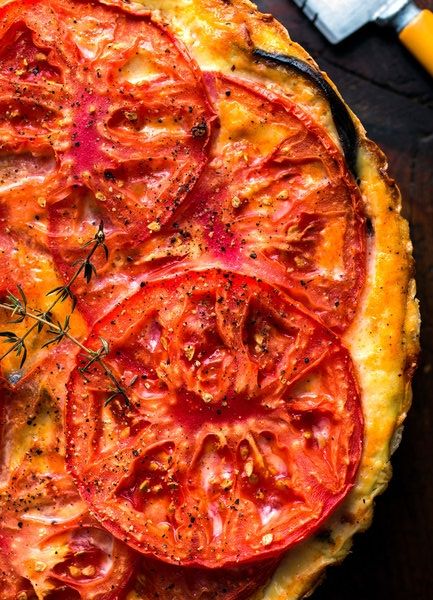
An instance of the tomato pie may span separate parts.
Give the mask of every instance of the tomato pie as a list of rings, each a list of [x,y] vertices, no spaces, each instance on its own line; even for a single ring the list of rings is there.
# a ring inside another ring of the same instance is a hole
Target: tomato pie
[[[11,0],[0,1],[0,368],[1,455],[0,488],[0,596],[6,600],[206,600],[296,600],[311,592],[327,565],[340,561],[349,550],[353,534],[370,524],[374,497],[383,490],[390,476],[390,457],[400,438],[418,347],[418,318],[407,224],[401,217],[399,190],[386,173],[386,161],[325,74],[270,15],[261,14],[247,0]]]

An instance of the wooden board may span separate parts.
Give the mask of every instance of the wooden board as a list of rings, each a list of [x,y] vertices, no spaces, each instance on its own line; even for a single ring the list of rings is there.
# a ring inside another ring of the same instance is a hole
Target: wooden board
[[[433,81],[398,42],[395,33],[370,25],[336,47],[329,44],[290,0],[265,0],[257,3],[262,11],[271,13],[288,28],[293,39],[304,46],[336,83],[345,99],[366,127],[369,137],[378,143],[388,156],[390,173],[398,182],[404,198],[404,213],[410,223],[417,269],[418,292],[423,320],[422,343],[423,352],[414,384],[414,403],[406,423],[403,441],[393,460],[394,476],[387,492],[377,500],[374,522],[370,530],[356,537],[352,555],[340,567],[329,569],[325,583],[312,595],[314,600],[433,600],[433,272]],[[419,5],[433,10],[433,0],[423,0]]]

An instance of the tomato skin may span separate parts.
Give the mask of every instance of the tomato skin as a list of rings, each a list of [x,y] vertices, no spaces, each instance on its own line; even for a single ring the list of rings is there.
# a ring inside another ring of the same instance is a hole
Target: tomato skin
[[[123,405],[120,396],[103,408],[108,393],[105,375],[96,368],[88,370],[85,383],[77,368],[70,377],[66,412],[67,464],[83,497],[110,531],[144,554],[178,565],[201,567],[229,567],[274,557],[314,532],[352,488],[362,450],[362,416],[357,385],[349,355],[339,344],[335,335],[295,307],[281,292],[245,277],[217,271],[205,271],[150,283],[97,324],[86,344],[96,349],[101,336],[115,341],[106,360],[125,388],[130,390],[130,407]]]

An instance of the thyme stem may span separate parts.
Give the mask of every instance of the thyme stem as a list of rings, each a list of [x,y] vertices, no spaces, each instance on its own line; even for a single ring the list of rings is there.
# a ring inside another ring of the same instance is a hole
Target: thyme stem
[[[88,284],[97,270],[91,261],[96,251],[100,246],[103,250],[107,261],[108,257],[108,249],[105,243],[105,236],[102,220],[93,238],[85,243],[83,247],[92,246],[84,259],[78,261],[79,265],[67,283],[48,292],[46,296],[55,295],[54,299],[45,311],[37,309],[33,311],[28,310],[26,297],[20,285],[18,285],[19,297],[9,292],[7,298],[7,302],[0,302],[0,307],[12,313],[16,318],[11,323],[21,323],[26,317],[35,321],[21,337],[12,331],[6,331],[0,332],[0,336],[7,339],[3,340],[12,345],[0,358],[0,362],[14,350],[21,359],[20,369],[23,365],[27,356],[26,339],[35,329],[40,333],[45,326],[47,334],[54,336],[41,346],[43,347],[61,342],[65,337],[81,349],[89,358],[87,364],[79,369],[82,373],[86,372],[93,363],[99,364],[105,374],[110,380],[115,388],[108,390],[110,394],[105,402],[106,406],[114,398],[119,395],[123,397],[126,405],[130,404],[127,393],[111,370],[104,361],[102,357],[107,355],[109,351],[109,346],[107,341],[101,338],[101,349],[93,350],[87,347],[70,333],[70,318],[77,301],[76,297],[70,289],[82,272],[85,280]],[[58,303],[63,302],[69,298],[72,303],[71,312],[66,316],[63,326],[58,320],[56,324],[52,319],[52,311]]]
[[[67,338],[81,349],[84,353],[90,357],[91,361],[99,364],[103,370],[105,374],[111,381],[115,387],[114,393],[124,396],[127,405],[130,403],[126,392],[111,370],[103,360],[101,357],[101,351],[97,351],[89,349],[83,344],[66,329],[60,326],[55,324],[41,316],[26,310],[25,316],[34,320],[35,322],[33,329],[38,323],[42,323],[50,328],[51,333],[57,333],[59,336]],[[0,303],[0,308],[13,312],[14,308],[7,304]],[[27,333],[28,334],[31,328],[30,328]]]
[[[31,318],[37,322],[31,327],[33,328],[37,327],[37,323],[41,323],[48,326],[54,330],[59,333],[64,333],[64,336],[71,340],[75,344],[87,353],[93,352],[87,348],[76,338],[60,327],[39,315],[37,315],[27,310],[26,309],[25,316]],[[11,311],[13,310],[11,306],[7,304],[0,303],[0,308]],[[23,339],[29,333],[31,328],[30,327],[27,333],[20,339]]]
[[[43,314],[47,315],[52,311],[59,302],[63,301],[69,296],[73,303],[73,309],[75,308],[74,297],[69,290],[73,284],[87,265],[91,264],[91,259],[99,246],[103,247],[106,257],[108,256],[108,250],[105,244],[105,237],[102,220],[93,239],[86,243],[85,246],[93,243],[92,247],[85,258],[81,262],[79,267],[71,278],[68,283],[47,293],[47,296],[55,293],[56,297]],[[4,354],[0,356],[0,362],[12,352],[17,350],[23,343],[26,338],[38,327],[38,322],[35,322]],[[23,315],[22,311],[18,309],[19,314],[23,316],[31,316],[29,315]],[[6,305],[1,304],[2,308],[7,308]],[[39,320],[40,323],[45,323],[47,321]],[[85,278],[89,281],[91,279]]]

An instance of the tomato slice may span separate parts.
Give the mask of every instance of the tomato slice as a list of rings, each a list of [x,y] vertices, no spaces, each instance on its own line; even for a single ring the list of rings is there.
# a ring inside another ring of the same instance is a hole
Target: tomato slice
[[[233,569],[211,569],[184,568],[155,561],[147,558],[139,563],[130,587],[130,593],[127,600],[191,600],[243,600],[249,598],[269,578],[277,565],[277,560],[262,561],[259,569],[254,565],[250,565]]]
[[[132,240],[138,241],[144,239],[163,226],[181,206],[205,164],[213,114],[199,70],[180,43],[165,29],[143,12],[135,14],[101,4],[55,0],[35,3],[23,0],[1,7],[0,94],[0,199],[15,204],[54,205],[51,230],[52,246],[64,276],[70,276],[72,267],[69,259],[94,230],[94,224],[103,220],[110,236],[115,237],[115,246],[126,259]],[[81,228],[65,220],[63,212],[78,204],[83,217]]]
[[[2,518],[0,525],[0,563],[4,561],[3,575],[6,589],[12,593],[27,592],[26,598],[51,598],[55,600],[115,600],[126,587],[135,566],[134,552],[104,529],[89,513],[64,465],[64,445],[62,441],[62,419],[58,406],[46,387],[38,388],[37,382],[28,380],[16,390],[0,389],[1,438],[0,503]]]
[[[96,324],[87,343],[97,350],[101,337],[112,341],[107,363],[129,393],[130,406],[118,395],[108,405],[104,405],[110,394],[110,382],[99,367],[92,367],[83,379],[79,363],[69,381],[66,413],[68,464],[81,493],[106,528],[143,553],[176,564],[212,567],[222,567],[273,557],[312,533],[349,491],[354,480],[362,446],[362,417],[357,386],[349,355],[331,332],[293,305],[281,292],[250,278],[212,269],[151,283]]]
[[[170,235],[165,234],[148,241],[147,260],[151,262],[166,255],[182,258],[186,263],[216,265],[259,277],[284,288],[336,332],[344,331],[353,319],[363,286],[365,275],[365,223],[360,192],[348,171],[342,156],[325,131],[316,124],[287,98],[251,81],[215,74],[207,74],[207,84],[222,124],[220,133],[212,152],[211,159],[192,193],[183,218],[177,217]]]
[[[149,276],[157,266],[155,263],[149,264],[143,257],[143,249],[146,245],[136,240],[126,242],[126,238],[114,223],[104,215],[104,228],[109,255],[107,261],[103,252],[99,250],[92,259],[98,275],[88,284],[81,277],[73,286],[77,295],[79,309],[88,323],[92,324],[108,312],[122,299],[137,291],[141,280]],[[85,189],[77,191],[64,202],[60,202],[49,208],[50,244],[54,260],[65,279],[69,279],[74,273],[74,264],[83,257],[82,243],[93,237],[98,228],[101,216],[94,198]],[[167,262],[163,260],[161,267]]]
[[[125,590],[134,568],[134,554],[87,514],[82,520],[64,525],[53,525],[48,529],[45,522],[44,536],[38,531],[43,521],[42,516],[39,523],[21,525],[22,529],[3,527],[0,533],[0,540],[4,554],[9,556],[12,562],[12,568],[7,577],[8,585],[16,578],[19,591],[30,590],[42,597],[54,600],[66,599],[71,600],[117,600],[121,592]],[[17,573],[26,575],[21,577]]]

